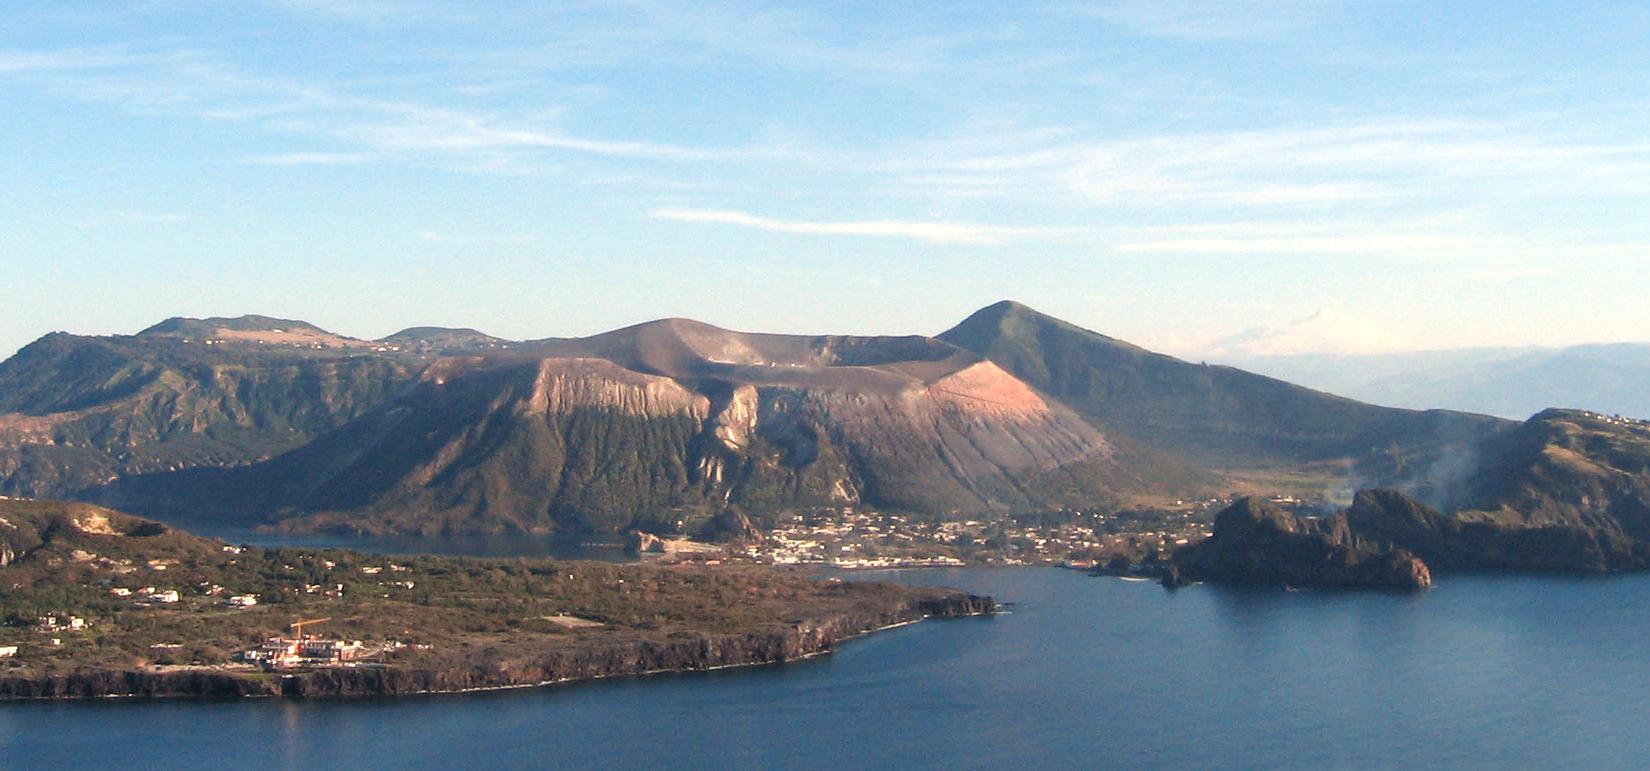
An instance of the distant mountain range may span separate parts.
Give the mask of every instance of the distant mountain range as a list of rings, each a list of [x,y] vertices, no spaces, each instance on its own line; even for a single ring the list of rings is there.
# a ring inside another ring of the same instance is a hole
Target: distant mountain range
[[[1650,418],[1650,343],[1589,344],[1564,347],[1481,347],[1427,351],[1372,322],[1328,309],[1283,325],[1253,328],[1206,344],[1177,346],[1182,357],[1221,363],[1371,403],[1406,408],[1443,408],[1521,419],[1555,406]]]
[[[97,501],[163,519],[185,517],[294,528],[397,532],[686,530],[711,534],[810,510],[862,506],[943,518],[1078,506],[1115,509],[1315,479],[1340,488],[1394,484],[1444,506],[1459,493],[1466,473],[1519,433],[1517,423],[1469,413],[1374,406],[1229,367],[1181,362],[1004,301],[980,310],[938,337],[795,336],[735,332],[684,319],[659,320],[587,338],[508,341],[466,329],[414,328],[374,341],[339,336],[303,322],[257,317],[167,320],[133,336],[47,335],[0,365],[0,493]]]
[[[1307,354],[1288,356],[1231,355],[1211,358],[1261,373],[1378,404],[1402,407],[1443,407],[1521,419],[1553,405],[1642,418],[1650,417],[1650,342],[1582,345],[1560,348],[1484,348],[1359,355]]]
[[[1207,347],[1203,353],[1215,360],[1295,356],[1333,351],[1342,354],[1365,355],[1389,353],[1413,349],[1408,341],[1372,322],[1332,310],[1320,310],[1309,316],[1281,326],[1253,328],[1221,339]]]

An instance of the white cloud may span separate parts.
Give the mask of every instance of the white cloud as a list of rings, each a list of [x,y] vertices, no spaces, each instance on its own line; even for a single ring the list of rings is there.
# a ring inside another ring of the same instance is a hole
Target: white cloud
[[[251,156],[244,159],[246,163],[258,165],[283,166],[322,165],[344,165],[364,163],[377,159],[375,155],[364,153],[310,152],[298,152],[269,155]]]
[[[1174,254],[1360,256],[1404,258],[1452,257],[1508,248],[1518,242],[1506,236],[1475,235],[1417,228],[1411,225],[1388,226],[1366,223],[1239,222],[1231,223],[1132,228],[1119,228],[1113,232],[1112,251],[1125,254]]]
[[[542,116],[555,110],[539,108],[531,115],[516,113],[491,114],[345,92],[335,88],[281,76],[250,73],[217,54],[190,50],[132,52],[125,49],[69,50],[53,52],[0,52],[0,75],[28,76],[44,87],[72,99],[115,104],[133,113],[179,115],[204,120],[242,122],[273,133],[320,137],[350,143],[361,149],[341,152],[262,155],[247,158],[247,162],[278,166],[354,163],[393,156],[402,160],[452,162],[468,170],[509,172],[508,159],[499,154],[553,151],[635,160],[694,161],[757,156],[759,151],[702,149],[654,142],[581,136],[541,126]]]
[[[959,139],[956,149],[932,148],[910,154],[927,160],[891,165],[884,170],[900,188],[959,198],[1068,196],[1064,202],[1114,208],[1186,212],[1192,207],[1216,207],[1228,210],[1303,210],[1403,204],[1458,205],[1462,201],[1609,191],[1616,195],[1650,192],[1650,142],[1598,142],[1512,124],[1440,120],[1388,120],[1309,128],[1285,126],[1257,130],[1152,136],[1112,140],[1027,142],[1023,147],[981,153],[974,142]]]
[[[1112,0],[1108,2],[1084,4],[1079,13],[1112,24],[1137,35],[1180,39],[1200,42],[1219,41],[1266,41],[1275,40],[1314,26],[1345,11],[1347,4],[1333,0]]]
[[[0,51],[0,74],[87,70],[114,67],[130,63],[133,58],[121,49],[106,48],[102,49],[67,49],[47,51]]]
[[[664,208],[651,212],[653,218],[680,222],[726,224],[774,232],[813,235],[900,238],[943,244],[998,244],[1017,241],[1056,239],[1081,233],[1080,229],[1053,227],[1016,227],[963,222],[888,220],[846,221],[828,222],[772,219],[738,211],[673,208]]]
[[[1629,241],[1605,242],[1538,237],[1467,223],[1447,217],[1404,221],[1238,222],[1116,228],[1109,233],[1113,253],[1170,256],[1256,256],[1357,257],[1391,260],[1447,261],[1453,265],[1448,275],[1479,280],[1512,281],[1553,275],[1554,265],[1590,262],[1630,262],[1650,257],[1650,243]]]
[[[662,160],[707,160],[725,155],[716,151],[637,141],[593,139],[563,135],[545,130],[498,124],[466,112],[402,104],[365,103],[360,105],[377,114],[335,129],[338,135],[378,149],[400,151],[436,151],[462,153],[492,150],[528,149],[557,149],[602,156]]]

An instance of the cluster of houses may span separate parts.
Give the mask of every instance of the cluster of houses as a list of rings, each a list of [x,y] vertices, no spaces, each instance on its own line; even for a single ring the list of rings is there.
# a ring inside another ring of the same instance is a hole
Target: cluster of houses
[[[177,589],[160,590],[153,586],[147,586],[135,590],[124,587],[114,587],[109,590],[111,595],[118,597],[132,597],[139,605],[162,604],[174,604],[181,601],[181,595]],[[237,607],[250,607],[258,604],[258,595],[247,593],[230,595],[223,600],[225,604]],[[205,593],[213,595],[222,594],[223,588],[214,585],[207,589]]]
[[[110,594],[119,597],[132,597],[136,602],[144,604],[171,604],[179,602],[181,598],[180,593],[174,589],[160,590],[153,586],[147,586],[135,590],[123,587],[115,587],[110,589]]]
[[[43,632],[68,631],[79,631],[85,629],[87,624],[83,617],[69,615],[63,616],[49,615],[38,618],[37,630]]]

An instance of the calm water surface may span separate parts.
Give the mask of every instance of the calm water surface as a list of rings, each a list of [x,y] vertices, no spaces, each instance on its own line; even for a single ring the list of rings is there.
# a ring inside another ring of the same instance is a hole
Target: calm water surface
[[[114,764],[177,768],[267,767],[406,768],[567,767],[795,768],[1022,767],[1347,767],[1635,767],[1650,762],[1650,576],[1580,579],[1536,577],[1448,577],[1425,595],[1250,592],[1200,586],[1170,594],[1156,586],[1051,569],[960,569],[882,573],[878,577],[955,586],[1016,603],[1008,616],[923,623],[854,640],[824,659],[776,667],[611,681],[531,690],[368,701],[257,701],[0,705],[0,767],[82,767]]]

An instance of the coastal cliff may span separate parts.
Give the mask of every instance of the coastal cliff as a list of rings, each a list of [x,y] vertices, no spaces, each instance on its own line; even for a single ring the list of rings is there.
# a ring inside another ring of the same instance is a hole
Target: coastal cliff
[[[987,615],[996,611],[992,598],[948,591],[885,608],[807,621],[786,628],[743,634],[648,638],[550,651],[538,656],[522,656],[456,667],[406,666],[379,668],[323,668],[281,680],[280,693],[287,696],[355,696],[392,695],[545,685],[561,682],[782,663],[829,653],[844,640],[886,628],[927,619]]]
[[[1162,580],[1169,587],[1197,581],[1321,588],[1366,588],[1413,591],[1429,588],[1433,582],[1428,564],[1404,549],[1375,550],[1356,547],[1349,535],[1342,515],[1318,522],[1307,522],[1261,499],[1243,498],[1218,514],[1211,537],[1176,551]]]
[[[179,670],[85,668],[70,672],[0,675],[0,699],[173,698],[220,698],[270,696],[305,697],[387,696],[540,686],[563,682],[782,663],[829,653],[845,640],[890,627],[927,619],[987,615],[996,611],[994,599],[950,590],[913,590],[914,596],[853,611],[766,630],[732,634],[673,634],[581,641],[534,651],[483,650],[462,655],[439,654],[383,665],[331,666],[284,673],[266,673],[202,667]]]
[[[1633,538],[1613,523],[1599,527],[1580,524],[1534,524],[1521,520],[1498,521],[1476,511],[1456,516],[1447,516],[1393,489],[1360,491],[1344,515],[1350,535],[1362,548],[1381,550],[1404,548],[1441,570],[1511,570],[1541,572],[1598,573],[1650,568],[1650,543]]]
[[[993,600],[943,588],[817,578],[805,572],[752,565],[660,564],[368,554],[335,549],[272,549],[226,544],[90,504],[0,499],[0,552],[11,555],[0,570],[0,656],[0,699],[387,695],[528,686],[566,681],[785,662],[826,653],[846,638],[926,618],[990,614]]]

